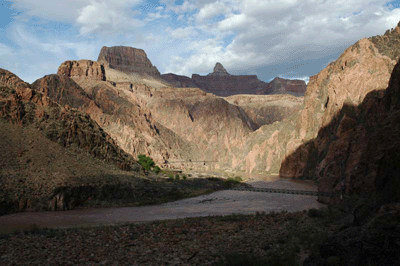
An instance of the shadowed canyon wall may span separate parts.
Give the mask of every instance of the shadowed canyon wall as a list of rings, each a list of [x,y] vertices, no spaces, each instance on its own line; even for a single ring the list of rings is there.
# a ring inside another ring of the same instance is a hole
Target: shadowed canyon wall
[[[392,73],[393,66],[398,59],[400,46],[391,47],[393,42],[398,44],[400,29],[397,27],[383,35],[361,40],[349,49],[335,62],[331,64],[317,76],[311,80],[310,84],[320,83],[318,93],[321,97],[320,108],[326,110],[321,116],[321,128],[316,136],[312,137],[282,161],[281,176],[309,178],[319,181],[319,190],[323,192],[339,192],[343,189],[346,194],[379,193],[384,201],[397,200],[395,191],[400,189],[399,173],[400,165],[400,139],[398,133],[400,128],[399,89],[400,64],[396,64]],[[310,133],[310,129],[306,126],[302,131],[305,136]],[[319,201],[330,202],[330,198],[320,197]],[[354,53],[359,55],[355,58],[346,56],[346,52],[350,55]],[[312,91],[306,91],[309,98]],[[323,79],[319,75],[325,72]],[[346,74],[346,67],[350,68]]]

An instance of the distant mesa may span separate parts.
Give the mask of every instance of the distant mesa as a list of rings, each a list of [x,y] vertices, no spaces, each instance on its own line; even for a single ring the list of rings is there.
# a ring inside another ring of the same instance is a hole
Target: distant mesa
[[[144,50],[130,47],[122,46],[118,46],[108,47],[104,46],[101,50],[97,61],[103,64],[107,67],[118,70],[122,72],[128,73],[135,73],[159,77],[160,73],[156,67],[152,65],[151,61],[147,57],[147,55]]]
[[[295,80],[285,79],[277,77],[275,77],[265,88],[257,92],[257,94],[270,94],[271,92],[276,93],[288,93],[288,92],[295,95],[301,95],[305,93],[307,86],[304,80]]]
[[[169,74],[163,74],[162,73],[161,78],[166,81],[170,84],[175,87],[182,88],[193,88],[197,87],[197,86],[191,78],[186,76],[178,75],[171,73],[167,73]]]
[[[256,75],[230,75],[228,72],[220,62],[217,62],[212,73],[210,73],[205,76],[193,74],[191,78],[170,73],[161,75],[162,78],[173,86],[180,87],[197,87],[208,93],[212,93],[218,96],[228,96],[240,94],[292,94],[296,96],[303,96],[306,90],[307,84],[302,80],[291,80],[279,78],[275,78],[271,83],[260,81]]]

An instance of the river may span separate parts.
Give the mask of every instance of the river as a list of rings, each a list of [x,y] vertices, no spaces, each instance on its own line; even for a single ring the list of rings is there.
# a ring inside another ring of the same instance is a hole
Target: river
[[[0,233],[9,233],[17,229],[22,229],[29,228],[33,226],[53,228],[122,223],[133,222],[141,222],[192,217],[197,217],[217,215],[227,215],[235,213],[240,214],[252,214],[258,212],[283,211],[284,210],[290,212],[300,211],[312,208],[319,208],[324,205],[319,203],[316,196],[284,194],[245,191],[223,190],[206,195],[180,200],[159,205],[146,206],[140,207],[119,207],[78,209],[66,211],[52,212],[27,212],[17,213],[0,216]],[[247,183],[256,187],[281,188],[299,190],[316,190],[316,187],[310,184],[292,181],[287,179],[274,178],[273,181],[248,181]]]

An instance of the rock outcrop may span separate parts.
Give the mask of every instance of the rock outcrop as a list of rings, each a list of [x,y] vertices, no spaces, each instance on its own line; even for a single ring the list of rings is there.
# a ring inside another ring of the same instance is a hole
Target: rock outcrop
[[[160,74],[157,68],[153,66],[144,50],[130,47],[123,46],[119,46],[107,47],[103,46],[101,50],[97,61],[103,64],[107,67],[121,71],[127,73],[136,73],[145,75],[146,74],[152,76],[159,77]]]
[[[217,62],[214,68],[213,73],[208,74],[210,75],[217,76],[228,76],[230,75],[227,71],[223,66],[221,63]]]
[[[106,80],[104,66],[100,63],[89,60],[80,60],[78,61],[67,61],[62,64],[59,68],[57,74],[63,76],[74,78],[79,77],[86,77],[90,79],[99,80]]]

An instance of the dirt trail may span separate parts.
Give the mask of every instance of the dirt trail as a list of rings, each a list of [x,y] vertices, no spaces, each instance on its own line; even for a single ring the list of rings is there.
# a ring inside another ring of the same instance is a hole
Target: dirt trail
[[[57,227],[66,227],[82,225],[92,225],[109,224],[129,222],[137,222],[172,219],[190,217],[196,217],[218,215],[228,215],[233,213],[250,214],[257,212],[261,212],[280,211],[285,210],[291,212],[299,211],[311,208],[318,208],[324,205],[317,201],[315,196],[294,195],[257,192],[224,190],[201,196],[158,205],[139,207],[122,207],[79,209],[61,212],[26,212],[0,216],[0,233],[11,232],[15,229],[29,228],[33,225],[52,228]],[[256,181],[248,184],[258,187],[282,188],[304,190],[315,190],[316,188],[308,184],[299,183],[288,180],[281,179],[273,182]]]

